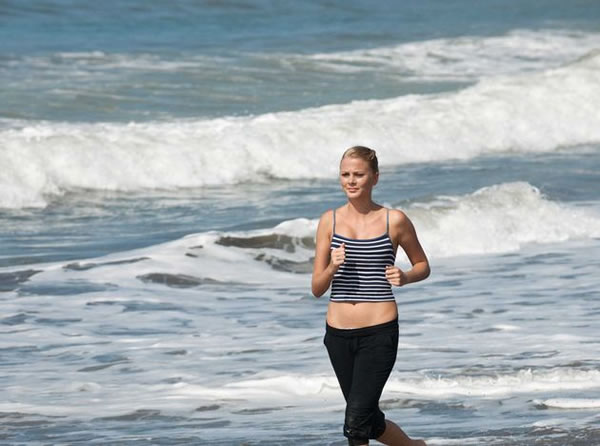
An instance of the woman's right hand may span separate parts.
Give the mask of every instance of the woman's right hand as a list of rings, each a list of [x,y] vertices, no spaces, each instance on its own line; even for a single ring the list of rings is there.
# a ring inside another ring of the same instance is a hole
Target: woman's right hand
[[[339,267],[339,266],[343,264],[345,260],[345,245],[343,242],[340,246],[340,247],[332,249],[331,252],[331,263],[334,267],[336,271]]]
[[[317,229],[315,248],[315,255],[313,263],[313,271],[311,283],[311,291],[315,297],[320,297],[328,290],[335,275],[340,265],[344,263],[345,259],[345,247],[343,243],[339,248],[332,249],[331,246],[333,219],[333,210],[327,210],[321,216]]]

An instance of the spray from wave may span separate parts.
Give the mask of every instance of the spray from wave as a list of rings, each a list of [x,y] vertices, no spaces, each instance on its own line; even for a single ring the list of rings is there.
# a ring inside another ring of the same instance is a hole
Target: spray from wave
[[[272,113],[254,117],[234,118],[229,117],[200,121],[135,124],[56,124],[44,123],[0,131],[0,166],[1,207],[10,208],[45,206],[52,196],[74,189],[137,191],[147,189],[171,189],[267,180],[272,177],[295,179],[333,176],[341,149],[359,143],[375,147],[380,155],[382,165],[398,163],[423,162],[470,158],[489,153],[554,151],[563,147],[600,141],[600,53],[591,54],[565,67],[540,73],[487,80],[457,93],[420,96],[412,95],[392,99],[363,101],[290,112]]]
[[[184,288],[238,284],[266,285],[278,281],[306,286],[306,277],[312,270],[317,219],[299,218],[282,222],[275,227],[245,231],[211,231],[188,235],[180,239],[144,248],[118,253],[95,259],[31,266],[26,270],[5,269],[0,281],[5,291],[17,289],[39,280],[63,283],[65,275],[104,285],[107,277],[120,286],[138,286],[142,283],[163,287]],[[463,196],[441,196],[428,203],[414,203],[404,209],[418,229],[420,240],[430,258],[446,258],[461,255],[483,255],[518,251],[531,244],[545,244],[600,237],[600,215],[591,209],[551,201],[544,197],[538,189],[527,183],[518,182],[489,186]],[[406,260],[399,256],[397,261],[401,265]]]

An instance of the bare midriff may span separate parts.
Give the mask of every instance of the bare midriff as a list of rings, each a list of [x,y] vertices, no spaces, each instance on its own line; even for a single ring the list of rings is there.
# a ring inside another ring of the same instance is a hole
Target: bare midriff
[[[388,322],[397,318],[397,305],[395,301],[379,302],[336,302],[330,301],[328,306],[327,317],[327,324],[335,328],[346,329],[361,328]]]

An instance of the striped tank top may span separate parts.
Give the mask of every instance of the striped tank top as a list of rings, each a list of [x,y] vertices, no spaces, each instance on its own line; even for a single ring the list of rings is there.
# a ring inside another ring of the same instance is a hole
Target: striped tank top
[[[390,284],[385,277],[385,265],[394,265],[395,255],[393,244],[389,235],[389,210],[387,210],[386,225],[386,233],[378,237],[367,239],[354,239],[342,236],[335,232],[335,208],[333,214],[333,234],[330,249],[339,248],[343,242],[345,246],[345,260],[333,277],[330,300],[336,302],[352,301],[361,302],[372,302],[395,301]]]

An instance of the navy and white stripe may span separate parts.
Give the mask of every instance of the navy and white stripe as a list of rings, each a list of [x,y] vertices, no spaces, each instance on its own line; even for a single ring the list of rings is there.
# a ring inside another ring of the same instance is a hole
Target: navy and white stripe
[[[345,246],[345,260],[333,277],[330,301],[353,301],[372,302],[391,301],[395,300],[391,287],[385,276],[385,265],[393,265],[395,261],[395,254],[392,242],[387,232],[379,237],[368,239],[353,239],[342,236],[334,232],[331,243],[331,249],[339,248],[343,242]]]

